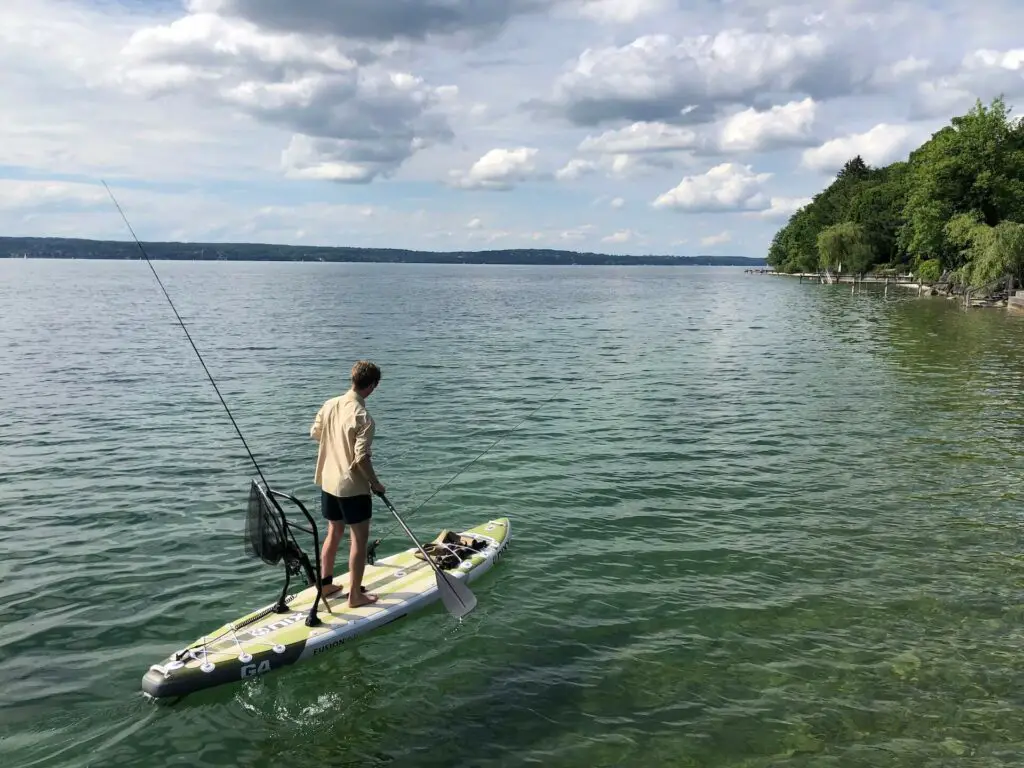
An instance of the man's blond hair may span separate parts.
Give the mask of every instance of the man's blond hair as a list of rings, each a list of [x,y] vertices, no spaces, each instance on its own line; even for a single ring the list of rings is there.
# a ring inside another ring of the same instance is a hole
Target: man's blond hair
[[[351,371],[351,379],[353,386],[357,389],[363,389],[372,385],[379,383],[381,376],[381,372],[378,366],[369,361],[360,360],[354,364]]]

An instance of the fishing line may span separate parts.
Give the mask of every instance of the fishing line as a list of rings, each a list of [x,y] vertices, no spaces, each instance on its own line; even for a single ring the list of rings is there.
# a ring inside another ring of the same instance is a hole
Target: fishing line
[[[570,378],[561,388],[535,408],[518,422],[514,427],[503,434],[484,450],[434,491],[423,501],[405,516],[410,517],[427,503],[437,494],[478,461],[499,443],[515,431],[542,407],[552,401],[574,381]],[[371,564],[376,552],[376,548],[380,544],[382,539],[390,535],[394,530],[394,524],[381,537],[374,540],[368,547],[367,557]]]
[[[175,306],[141,243],[135,233],[125,214],[106,182],[101,180],[111,198],[121,215],[171,307],[181,327],[189,341],[231,421],[265,487],[270,487],[260,468],[219,389],[215,381],[205,363]]]
[[[421,446],[417,445],[413,445],[402,450],[395,455],[384,459],[379,466],[385,468],[392,465],[400,459],[416,451],[420,450]],[[493,427],[481,427],[460,438],[463,443],[470,441],[485,433],[493,431]]]

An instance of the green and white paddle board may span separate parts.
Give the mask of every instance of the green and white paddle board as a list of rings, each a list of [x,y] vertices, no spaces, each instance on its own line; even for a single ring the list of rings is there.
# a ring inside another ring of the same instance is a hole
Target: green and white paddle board
[[[200,690],[244,680],[304,661],[340,646],[438,601],[439,595],[434,570],[413,547],[365,566],[363,581],[366,590],[380,596],[376,603],[354,609],[347,606],[347,574],[334,582],[346,590],[327,597],[328,610],[321,599],[317,614],[322,622],[317,626],[307,626],[305,620],[316,597],[316,589],[313,585],[287,598],[288,612],[280,613],[273,611],[276,601],[220,627],[150,668],[142,679],[142,692],[156,699],[180,697]],[[458,534],[483,541],[486,545],[444,573],[469,583],[487,572],[506,549],[511,538],[511,521],[499,517]]]

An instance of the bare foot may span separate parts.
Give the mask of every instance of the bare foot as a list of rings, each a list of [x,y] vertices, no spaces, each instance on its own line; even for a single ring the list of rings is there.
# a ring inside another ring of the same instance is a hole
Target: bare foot
[[[361,592],[357,594],[350,594],[349,597],[348,604],[350,608],[357,608],[375,603],[379,599],[377,595],[372,593],[365,593]]]
[[[327,597],[339,592],[343,590],[341,587],[335,584],[327,584],[322,586],[321,594],[323,597]]]

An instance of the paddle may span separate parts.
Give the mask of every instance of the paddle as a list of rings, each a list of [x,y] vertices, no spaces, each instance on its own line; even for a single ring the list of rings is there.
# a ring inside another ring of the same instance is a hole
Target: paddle
[[[384,502],[406,533],[412,540],[435,572],[436,583],[444,605],[451,615],[457,618],[461,618],[475,608],[477,600],[475,596],[466,584],[442,571],[424,549],[384,494],[374,491]]]

